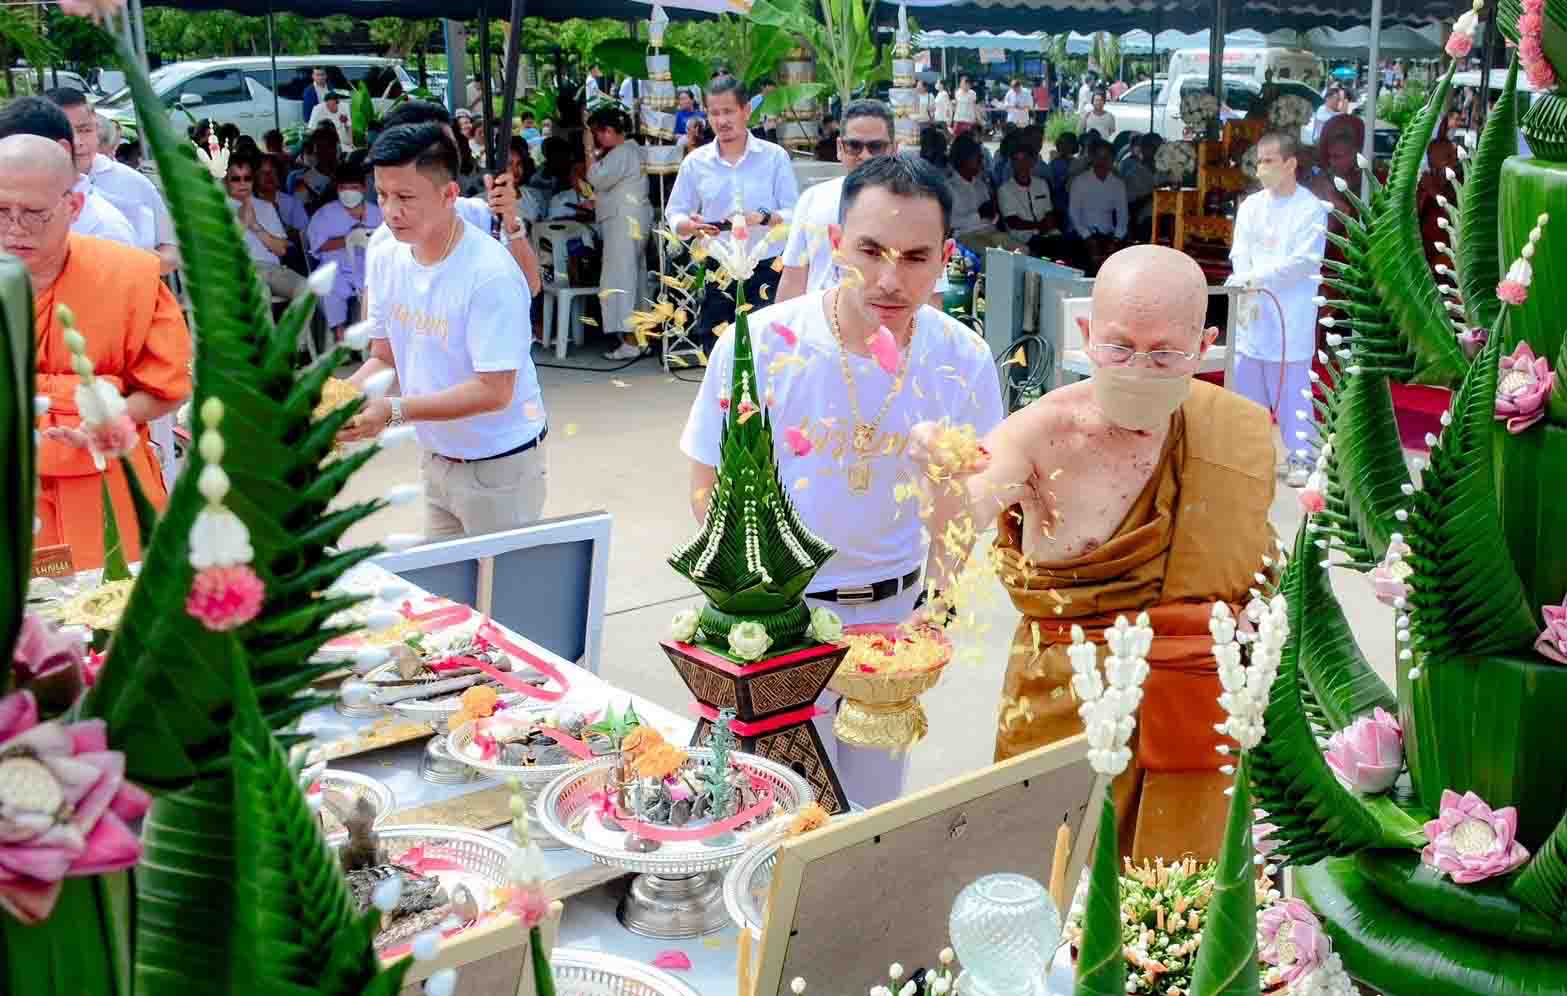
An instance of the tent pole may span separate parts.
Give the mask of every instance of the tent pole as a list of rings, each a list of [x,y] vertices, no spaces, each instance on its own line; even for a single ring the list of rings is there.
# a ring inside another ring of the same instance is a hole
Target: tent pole
[[[1210,31],[1210,56],[1209,89],[1219,102],[1222,110],[1224,103],[1223,74],[1223,61],[1225,34],[1227,29],[1226,4],[1229,0],[1213,0],[1213,26]],[[1177,96],[1172,94],[1172,100]]]
[[[525,16],[526,0],[512,0],[510,15],[508,40],[504,73],[502,114],[498,144],[500,154],[506,156],[506,163],[509,170],[509,145],[519,77],[523,20]]]
[[[1471,126],[1477,135],[1489,113],[1491,87],[1490,86],[1490,75],[1493,64],[1493,52],[1495,25],[1495,11],[1487,18],[1484,30],[1482,48],[1482,64],[1479,97]]]
[[[490,39],[489,0],[481,0],[479,8],[479,54],[481,65],[479,77],[481,87],[483,139],[486,156],[485,169],[492,174],[496,173],[495,162],[496,157],[493,142],[494,111],[492,101],[492,73]]]
[[[267,7],[266,19],[270,66],[270,88],[272,92],[272,97],[274,120],[274,128],[281,132],[275,38],[274,27],[274,13],[270,0]]]
[[[1372,0],[1371,5],[1369,49],[1369,88],[1364,112],[1365,118],[1365,131],[1362,153],[1367,163],[1374,168],[1375,160],[1375,129],[1380,80],[1380,41],[1382,13],[1382,0]],[[1368,172],[1362,175],[1361,198],[1369,202],[1371,195],[1371,178]]]

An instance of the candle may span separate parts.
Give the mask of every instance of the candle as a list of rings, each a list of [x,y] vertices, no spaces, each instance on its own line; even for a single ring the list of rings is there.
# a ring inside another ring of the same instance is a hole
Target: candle
[[[1049,885],[1049,890],[1058,911],[1064,916],[1066,912],[1069,898],[1066,893],[1066,874],[1071,842],[1071,830],[1068,824],[1064,823],[1058,827]]]
[[[738,977],[737,996],[751,996],[753,988],[751,978],[751,931],[749,927],[742,925],[739,932]]]

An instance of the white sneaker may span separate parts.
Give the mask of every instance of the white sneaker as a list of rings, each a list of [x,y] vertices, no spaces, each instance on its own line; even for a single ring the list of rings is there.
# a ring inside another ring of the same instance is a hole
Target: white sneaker
[[[622,343],[615,349],[604,354],[604,359],[615,361],[621,361],[639,358],[642,354],[642,350],[634,344]]]

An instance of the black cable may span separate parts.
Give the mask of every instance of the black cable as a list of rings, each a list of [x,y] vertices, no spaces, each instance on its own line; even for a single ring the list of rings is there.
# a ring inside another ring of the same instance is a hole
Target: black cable
[[[537,368],[559,369],[583,372],[614,373],[625,369],[645,358],[649,358],[650,354],[646,356],[640,355],[625,361],[616,366],[578,365],[579,364],[552,363],[534,360],[533,365]]]
[[[1011,413],[1045,393],[1055,367],[1055,351],[1052,343],[1036,333],[1024,333],[1013,340],[1002,353],[997,362],[1007,412]],[[1024,354],[1024,362],[1020,371],[1013,358],[1021,348]]]

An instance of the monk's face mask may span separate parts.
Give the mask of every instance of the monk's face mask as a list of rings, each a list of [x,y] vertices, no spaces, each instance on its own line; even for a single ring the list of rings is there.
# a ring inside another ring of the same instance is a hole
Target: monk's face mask
[[[1189,395],[1191,378],[1189,373],[1172,374],[1167,371],[1133,366],[1102,365],[1095,363],[1092,381],[1096,404],[1110,422],[1123,428],[1136,431],[1151,431],[1163,427]]]

